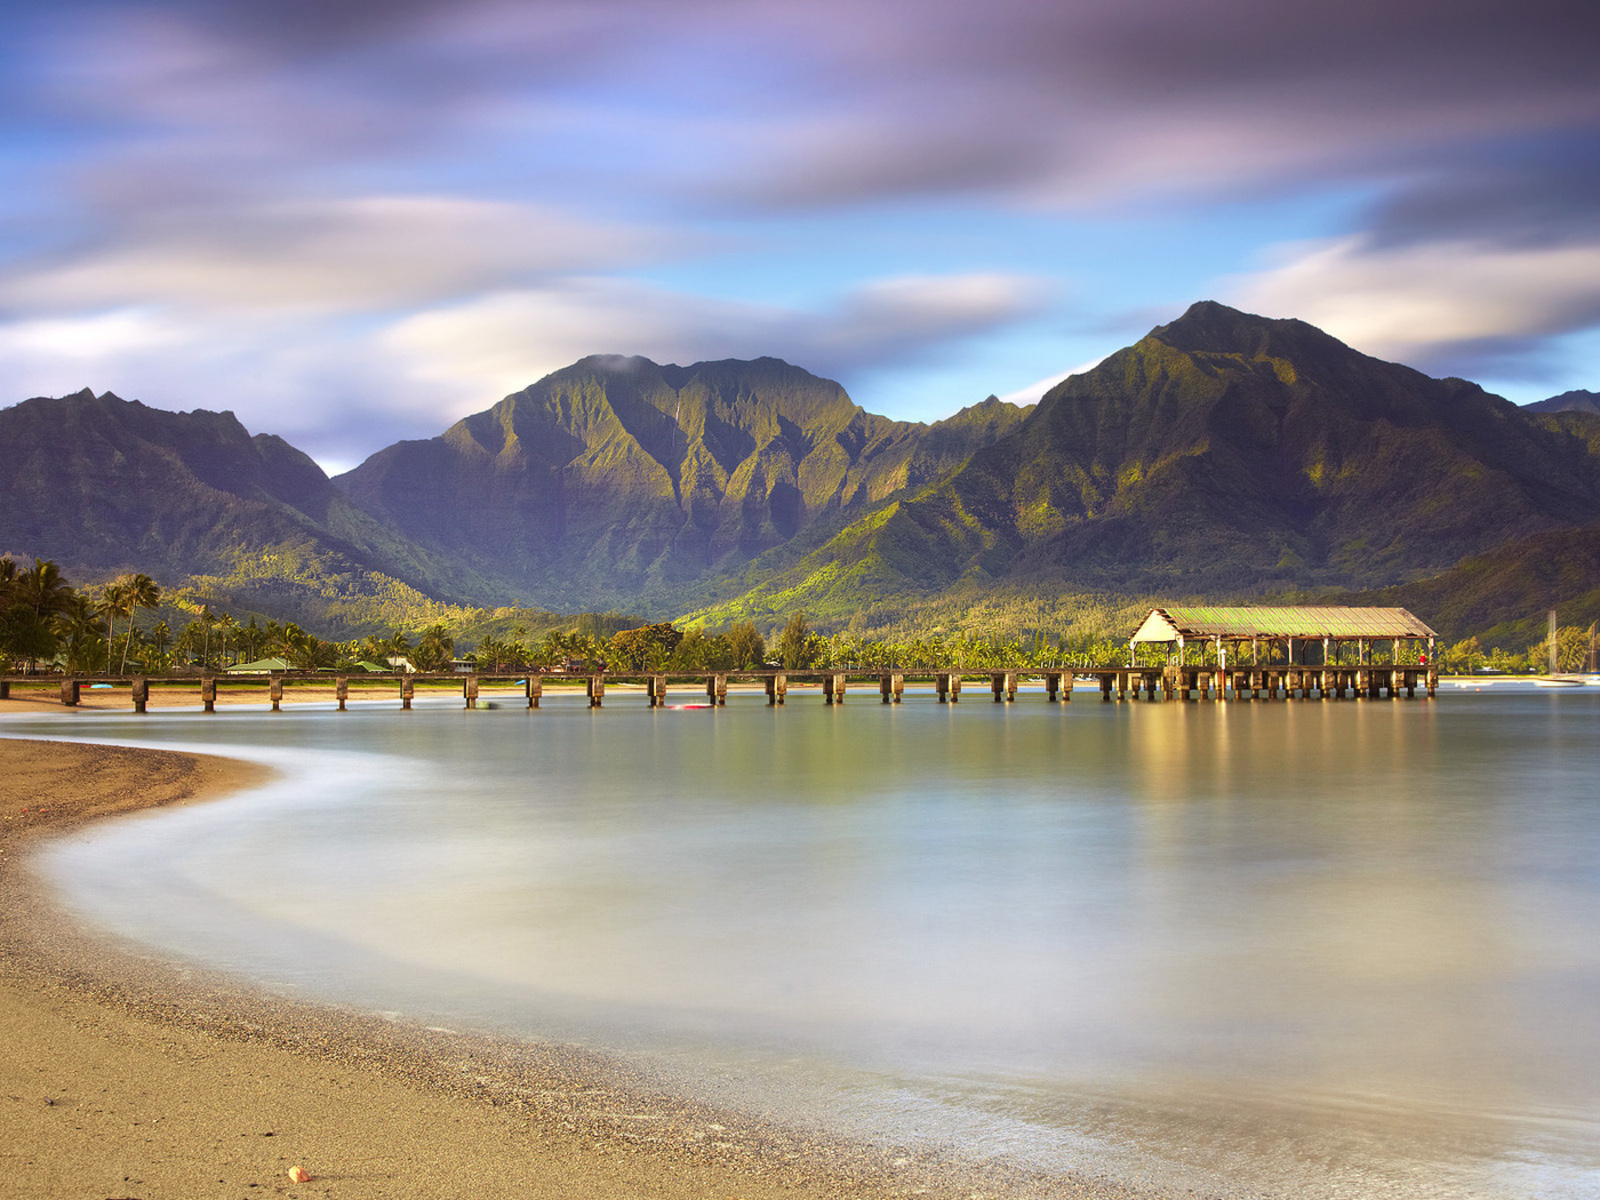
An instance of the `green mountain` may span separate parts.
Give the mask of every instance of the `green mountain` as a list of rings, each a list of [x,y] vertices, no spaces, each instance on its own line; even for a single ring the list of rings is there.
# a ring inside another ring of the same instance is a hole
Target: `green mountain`
[[[438,555],[450,555],[545,607],[571,609],[618,605],[668,609],[700,580],[856,514],[893,493],[937,479],[1019,423],[1025,410],[992,398],[933,426],[887,420],[858,408],[839,385],[773,358],[663,366],[642,358],[590,357],[547,377],[484,412],[463,419],[437,438],[391,445],[335,481],[361,508]]]
[[[1600,620],[1600,525],[1583,528],[1560,530],[1510,542],[1485,554],[1473,556],[1437,576],[1392,588],[1339,598],[1342,603],[1402,606],[1427,615],[1428,622],[1450,641],[1477,634],[1485,646],[1521,650],[1545,637],[1547,612],[1555,607],[1562,625],[1587,626]]]
[[[1569,391],[1553,397],[1524,406],[1525,411],[1538,412],[1557,412],[1576,411],[1600,415],[1600,393],[1580,389]]]
[[[138,569],[171,586],[193,576],[208,577],[214,594],[242,607],[268,608],[296,616],[325,609],[332,601],[382,597],[411,604],[492,592],[493,584],[407,541],[352,504],[311,459],[275,435],[250,435],[231,412],[168,412],[86,390],[63,398],[33,398],[0,412],[0,553],[53,559],[75,580],[88,581]]]
[[[868,630],[1110,628],[1136,599],[1239,598],[1265,593],[1387,590],[1450,634],[1527,621],[1553,604],[1583,608],[1600,582],[1590,546],[1600,526],[1600,415],[1576,406],[1520,409],[1464,380],[1439,379],[1362,355],[1311,326],[1202,303],[1023,410],[992,398],[930,426],[866,414],[836,384],[772,358],[664,367],[641,358],[585,358],[428,440],[393,444],[335,481],[279,437],[249,434],[231,413],[171,413],[88,392],[0,409],[0,553],[56,559],[78,582],[138,569],[233,608],[292,618],[326,631],[464,618],[462,607],[515,603],[568,612],[609,608],[718,625],[750,619],[767,628],[802,610],[819,626]]]
[[[1514,539],[1600,520],[1600,459],[1582,414],[1530,414],[1464,380],[1435,378],[1365,356],[1302,321],[1264,319],[1205,301],[1088,372],[1058,384],[1024,420],[951,474],[882,504],[798,560],[776,551],[745,572],[738,588],[696,614],[708,622],[768,617],[799,608],[833,621],[883,608],[901,610],[951,590],[980,594],[998,585],[1026,591],[1230,595],[1313,586],[1382,586],[1424,576]]]

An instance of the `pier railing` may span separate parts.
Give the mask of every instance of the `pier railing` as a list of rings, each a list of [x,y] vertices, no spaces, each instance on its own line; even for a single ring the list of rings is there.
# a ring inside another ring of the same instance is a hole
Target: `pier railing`
[[[841,704],[852,694],[878,698],[884,704],[901,704],[908,683],[929,685],[938,703],[958,703],[964,693],[988,694],[996,703],[1014,702],[1024,683],[1040,682],[1048,702],[1071,702],[1076,683],[1087,683],[1103,702],[1379,698],[1415,697],[1420,688],[1428,698],[1435,698],[1439,673],[1434,665],[1334,666],[1281,665],[1243,668],[1175,666],[1069,669],[959,670],[776,669],[708,672],[552,671],[336,674],[297,672],[113,676],[0,676],[0,698],[57,697],[64,707],[78,706],[85,688],[127,689],[133,711],[147,712],[153,688],[169,694],[189,692],[207,713],[215,711],[219,690],[232,696],[257,695],[278,711],[287,692],[329,692],[341,711],[352,696],[369,700],[388,690],[408,710],[420,689],[424,695],[458,688],[466,708],[475,708],[484,687],[519,687],[529,709],[538,708],[546,686],[581,688],[591,707],[602,708],[608,687],[639,689],[651,708],[667,704],[668,688],[702,691],[709,706],[724,706],[732,684],[761,684],[768,705],[784,706],[791,688],[817,688],[826,704]]]

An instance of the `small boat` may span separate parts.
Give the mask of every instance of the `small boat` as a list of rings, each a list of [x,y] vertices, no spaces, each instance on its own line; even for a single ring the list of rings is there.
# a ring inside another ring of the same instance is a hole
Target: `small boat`
[[[1546,687],[1580,687],[1585,685],[1585,678],[1580,676],[1547,676],[1534,679],[1535,686]]]

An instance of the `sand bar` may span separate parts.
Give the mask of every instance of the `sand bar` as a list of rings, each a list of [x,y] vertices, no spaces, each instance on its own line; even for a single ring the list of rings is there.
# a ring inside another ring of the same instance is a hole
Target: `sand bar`
[[[0,1168],[8,1197],[185,1198],[206,1197],[562,1197],[760,1200],[794,1196],[1121,1197],[1135,1194],[1109,1183],[970,1169],[934,1152],[838,1143],[800,1135],[682,1101],[615,1061],[569,1047],[529,1045],[423,1030],[372,1015],[283,1000],[113,945],[57,913],[43,887],[20,862],[29,843],[80,823],[131,809],[214,799],[263,777],[264,768],[212,756],[0,738]],[[286,1174],[296,1164],[314,1177],[297,1185]]]

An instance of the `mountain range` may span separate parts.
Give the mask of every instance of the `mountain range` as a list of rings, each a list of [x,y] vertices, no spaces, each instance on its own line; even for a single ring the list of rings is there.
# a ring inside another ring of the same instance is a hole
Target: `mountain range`
[[[1270,593],[1411,587],[1472,561],[1478,582],[1496,574],[1479,560],[1600,523],[1600,416],[1592,393],[1573,393],[1521,409],[1465,380],[1435,378],[1363,355],[1302,321],[1266,319],[1205,301],[1023,408],[990,398],[935,424],[897,422],[865,412],[835,383],[773,358],[663,366],[642,358],[588,357],[427,439],[393,444],[335,480],[279,437],[249,434],[230,412],[171,413],[89,391],[0,409],[0,552],[51,558],[85,581],[136,568],[172,582],[194,577],[224,604],[330,614],[332,604],[363,601],[369,614],[421,613],[439,602],[581,610],[620,607],[643,615],[773,624],[800,610],[822,624],[895,625],[999,595],[1046,605],[1055,596],[1242,597]],[[1600,588],[1585,566],[1567,588]]]

